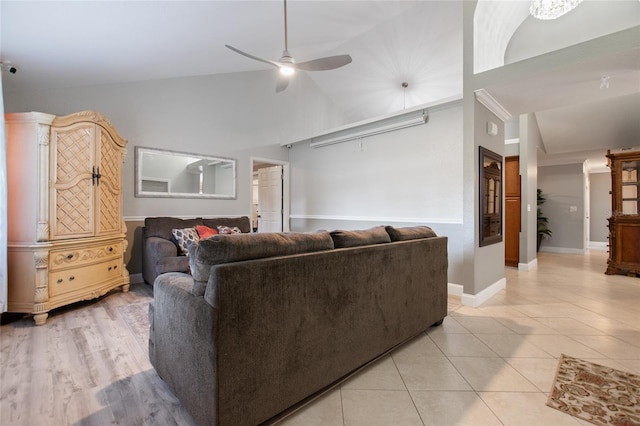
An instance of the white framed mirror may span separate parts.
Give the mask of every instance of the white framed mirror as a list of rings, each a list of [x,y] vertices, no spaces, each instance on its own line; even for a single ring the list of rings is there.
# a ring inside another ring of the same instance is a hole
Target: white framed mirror
[[[228,158],[136,146],[135,151],[135,197],[170,198],[193,198],[236,199],[236,160]]]

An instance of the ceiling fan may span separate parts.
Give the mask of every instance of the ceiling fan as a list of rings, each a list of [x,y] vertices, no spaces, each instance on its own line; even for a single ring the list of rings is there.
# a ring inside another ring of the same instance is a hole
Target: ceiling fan
[[[280,92],[286,89],[289,83],[290,77],[294,74],[296,70],[311,71],[322,71],[335,69],[346,65],[352,62],[351,55],[339,55],[320,58],[300,63],[296,63],[288,50],[287,17],[287,0],[284,0],[284,50],[282,56],[278,61],[274,61],[260,58],[242,51],[230,45],[224,45],[229,49],[246,57],[272,65],[279,69],[280,72],[276,87],[276,92]]]

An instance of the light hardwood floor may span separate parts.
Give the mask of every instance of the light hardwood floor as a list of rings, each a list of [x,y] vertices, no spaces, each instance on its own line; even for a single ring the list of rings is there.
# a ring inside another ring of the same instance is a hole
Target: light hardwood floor
[[[506,270],[507,288],[479,308],[463,307],[457,297],[449,297],[450,312],[442,327],[434,328],[384,358],[281,422],[281,426],[432,425],[581,425],[587,424],[544,405],[561,352],[640,374],[640,279],[605,275],[606,253],[595,252],[584,256],[540,253],[538,270],[522,273],[511,267]],[[127,293],[114,292],[97,300],[78,304],[53,312],[45,326],[35,327],[30,317],[10,321],[5,314],[0,332],[0,425],[193,425],[193,421],[152,368],[143,349],[133,336],[121,316],[119,306],[153,299],[150,286],[137,284]]]
[[[0,425],[25,426],[98,425],[193,425],[193,420],[155,372],[143,349],[128,328],[118,310],[119,306],[152,299],[152,288],[144,284],[133,284],[129,293],[123,293],[116,290],[99,299],[80,303],[54,311],[44,326],[35,326],[31,317],[14,321],[4,318],[0,333]]]

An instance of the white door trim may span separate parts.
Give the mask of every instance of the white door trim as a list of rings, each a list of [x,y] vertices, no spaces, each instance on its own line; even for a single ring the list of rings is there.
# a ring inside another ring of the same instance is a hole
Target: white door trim
[[[261,163],[266,163],[272,165],[281,165],[283,168],[283,193],[282,191],[283,197],[282,201],[283,203],[283,213],[282,217],[283,223],[283,232],[290,232],[290,165],[288,161],[268,159],[269,158],[256,157],[250,156],[250,171],[249,169],[250,176],[249,180],[250,190],[250,194],[252,194],[253,188],[253,175],[254,165],[256,162]],[[249,211],[252,211],[253,202],[252,197],[249,197]]]

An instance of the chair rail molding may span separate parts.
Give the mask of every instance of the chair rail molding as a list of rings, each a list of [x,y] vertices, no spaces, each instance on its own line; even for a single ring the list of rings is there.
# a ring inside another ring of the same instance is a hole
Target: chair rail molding
[[[331,215],[318,215],[296,214],[291,214],[290,218],[295,219],[318,220],[328,220],[351,221],[364,221],[386,223],[431,223],[454,224],[462,224],[463,222],[462,218],[431,218],[409,217],[388,217],[366,216],[353,216]]]

